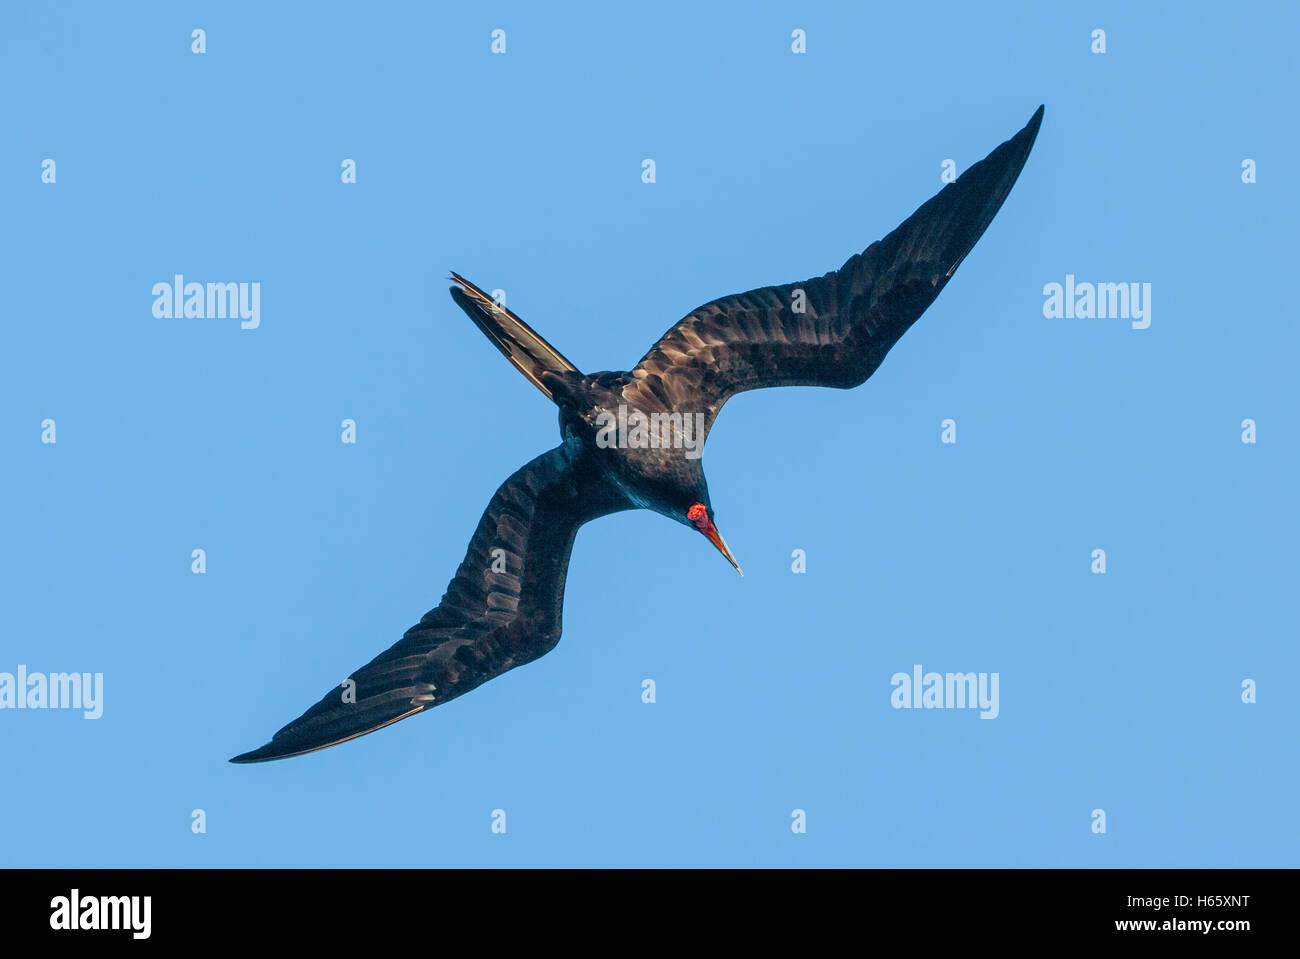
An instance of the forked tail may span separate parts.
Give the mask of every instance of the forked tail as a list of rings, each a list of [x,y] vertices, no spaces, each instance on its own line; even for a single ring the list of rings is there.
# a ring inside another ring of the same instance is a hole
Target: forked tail
[[[578,369],[514,313],[498,303],[479,288],[453,271],[450,278],[459,286],[450,288],[451,295],[456,302],[510,362],[517,369],[551,400],[556,399],[552,389],[544,380],[544,373],[579,373]]]

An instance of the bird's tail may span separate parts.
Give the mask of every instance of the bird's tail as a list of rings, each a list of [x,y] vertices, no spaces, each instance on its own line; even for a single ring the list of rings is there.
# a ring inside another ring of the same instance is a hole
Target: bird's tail
[[[453,271],[450,278],[458,285],[449,291],[456,302],[517,370],[555,402],[554,383],[547,384],[546,374],[581,374],[575,366],[515,314],[501,305],[482,290]]]

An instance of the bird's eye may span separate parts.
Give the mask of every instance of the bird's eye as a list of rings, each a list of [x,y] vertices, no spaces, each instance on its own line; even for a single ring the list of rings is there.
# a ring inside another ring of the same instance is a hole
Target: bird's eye
[[[698,503],[691,506],[687,512],[687,517],[694,525],[701,526],[708,523],[708,517],[707,508],[702,504]]]

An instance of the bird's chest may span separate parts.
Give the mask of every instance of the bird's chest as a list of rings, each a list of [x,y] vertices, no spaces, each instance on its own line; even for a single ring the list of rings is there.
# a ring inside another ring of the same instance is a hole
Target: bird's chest
[[[622,422],[614,412],[613,418],[585,419],[571,427],[573,440],[582,444],[587,454],[602,472],[620,487],[629,500],[641,507],[659,512],[673,512],[698,484],[702,472],[699,460],[687,457],[684,450],[669,443],[656,443],[631,423]]]

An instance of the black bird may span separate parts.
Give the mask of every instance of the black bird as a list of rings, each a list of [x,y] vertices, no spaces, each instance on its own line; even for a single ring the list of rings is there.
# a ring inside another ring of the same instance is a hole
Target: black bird
[[[728,398],[745,390],[792,385],[852,388],[867,380],[893,345],[935,299],[989,225],[1013,186],[1034,142],[1044,112],[1041,105],[1023,129],[931,198],[894,231],[825,276],[725,297],[699,307],[667,331],[631,371],[584,374],[513,313],[455,273],[451,296],[514,366],[559,407],[560,445],[530,461],[504,482],[489,503],[442,601],[392,647],[355,672],[262,747],[232,759],[240,764],[295,756],[347,741],[456,698],[490,679],[539,657],[555,647],[561,633],[561,607],[571,547],[580,526],[603,515],[634,508],[651,509],[700,532],[739,570],[716,525],[699,453],[710,425]]]

